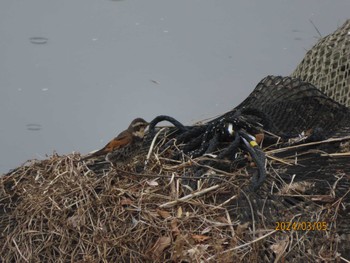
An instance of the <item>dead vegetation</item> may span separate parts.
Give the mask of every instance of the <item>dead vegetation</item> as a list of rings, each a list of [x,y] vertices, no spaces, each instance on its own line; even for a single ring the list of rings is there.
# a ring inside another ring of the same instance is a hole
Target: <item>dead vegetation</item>
[[[349,167],[342,157],[317,156],[318,169],[304,167],[305,161],[310,162],[315,153],[310,153],[310,145],[280,148],[275,151],[269,147],[267,165],[267,179],[262,188],[255,192],[249,192],[245,186],[249,184],[255,168],[251,166],[247,155],[246,166],[229,172],[207,167],[209,178],[195,178],[193,172],[200,165],[202,157],[192,159],[184,154],[180,160],[169,158],[169,152],[178,150],[176,143],[161,152],[161,145],[166,142],[160,139],[149,151],[138,154],[123,165],[114,167],[104,161],[89,164],[80,161],[81,157],[78,153],[62,156],[54,154],[44,161],[32,160],[10,173],[0,178],[1,222],[0,252],[1,262],[339,262],[349,260],[349,251],[344,242],[349,243]],[[334,143],[347,142],[349,138],[317,143],[323,145],[322,154],[334,154]],[[196,191],[190,191],[187,179],[195,181],[198,187]],[[293,222],[289,229],[276,229],[283,222]],[[334,165],[331,172],[325,163],[337,160],[341,166]],[[313,222],[313,229],[303,228],[303,222]],[[322,221],[326,226],[326,230],[322,229]],[[315,171],[319,177],[312,176]]]
[[[103,159],[91,163],[81,160],[81,155],[77,153],[61,156],[54,154],[45,160],[32,160],[0,178],[0,262],[7,262],[224,262],[350,262],[350,164],[349,160],[350,128],[349,109],[331,100],[310,84],[296,79],[269,76],[260,82],[254,92],[234,110],[220,117],[216,121],[192,127],[189,132],[185,126],[173,119],[173,124],[184,133],[171,138],[170,128],[161,129],[141,151],[134,153],[130,159],[113,165]],[[337,42],[348,41],[347,21],[342,28],[334,33]],[[336,66],[328,73],[337,77],[337,68],[341,69],[344,83],[349,76],[336,59]],[[317,54],[324,46],[315,45],[314,52],[323,69],[324,56]],[[339,87],[345,91],[347,85],[325,82],[333,88]],[[306,60],[302,64],[303,68],[310,66],[314,69],[314,64]],[[318,79],[319,71],[311,71],[311,78]],[[301,135],[287,141],[288,133]],[[350,99],[343,91],[341,99],[346,102]],[[349,46],[344,44],[344,55]],[[304,69],[296,75],[305,74]]]

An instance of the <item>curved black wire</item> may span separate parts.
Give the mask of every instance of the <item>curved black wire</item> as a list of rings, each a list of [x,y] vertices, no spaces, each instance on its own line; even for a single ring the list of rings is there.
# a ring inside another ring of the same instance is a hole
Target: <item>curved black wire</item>
[[[265,165],[266,157],[264,153],[255,142],[254,146],[250,145],[253,140],[245,131],[241,130],[237,132],[241,135],[242,138],[246,140],[246,144],[243,140],[243,142],[242,146],[249,152],[252,158],[257,166],[258,170],[258,176],[254,176],[252,182],[252,186],[254,191],[257,191],[259,188],[263,183],[266,178],[266,174]]]
[[[218,155],[217,158],[222,159],[226,157],[227,157],[232,160],[235,159],[235,154],[237,153],[239,144],[240,142],[240,137],[238,132],[235,132],[234,137],[234,139],[227,148]]]
[[[175,119],[169,116],[163,115],[158,116],[151,121],[149,125],[149,134],[154,134],[156,125],[162,121],[169,121],[178,129],[178,133],[171,139],[175,139],[182,152],[189,155],[193,158],[218,151],[218,154],[215,159],[199,161],[203,164],[207,164],[206,167],[195,168],[194,175],[204,174],[208,166],[213,167],[222,167],[226,170],[231,170],[231,165],[219,161],[227,159],[233,162],[239,161],[236,154],[240,151],[248,152],[255,163],[257,167],[258,173],[252,177],[251,190],[257,191],[266,178],[265,162],[266,158],[264,153],[256,143],[250,133],[255,134],[255,132],[260,131],[263,125],[260,121],[267,125],[268,119],[265,115],[260,113],[253,109],[242,109],[229,112],[220,117],[205,124],[197,126],[190,126],[186,127]],[[169,147],[174,141],[170,140],[162,147]],[[173,157],[180,157],[179,153],[175,152]]]
[[[155,127],[158,123],[163,121],[167,121],[173,124],[180,132],[184,132],[188,130],[184,125],[172,117],[165,115],[160,115],[156,117],[149,123],[149,130],[150,134],[154,134],[155,132]]]

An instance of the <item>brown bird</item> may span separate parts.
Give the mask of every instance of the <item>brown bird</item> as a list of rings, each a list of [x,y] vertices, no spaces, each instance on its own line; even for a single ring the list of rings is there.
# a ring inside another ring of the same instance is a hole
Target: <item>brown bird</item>
[[[139,118],[135,118],[131,123],[127,129],[123,131],[116,137],[109,142],[101,149],[83,158],[82,160],[84,160],[88,158],[95,157],[107,154],[112,152],[118,149],[121,149],[127,146],[131,146],[133,144],[142,140],[143,139],[145,130],[149,123],[144,120],[145,119]]]

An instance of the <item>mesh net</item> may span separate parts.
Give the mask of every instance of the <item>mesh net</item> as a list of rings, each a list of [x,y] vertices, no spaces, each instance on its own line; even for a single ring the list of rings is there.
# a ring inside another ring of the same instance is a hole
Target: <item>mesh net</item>
[[[258,120],[263,123],[265,128],[283,137],[293,136],[309,129],[321,129],[324,137],[339,137],[349,135],[350,125],[350,112],[348,108],[331,99],[318,90],[316,87],[309,83],[296,78],[275,76],[267,76],[261,81],[250,95],[237,107],[238,109],[247,108],[252,108],[261,112],[267,117],[268,121]]]
[[[87,160],[77,153],[61,156],[55,154],[43,161],[31,160],[0,178],[0,262],[222,262],[339,262],[350,255],[350,178],[349,153],[350,109],[330,99],[307,81],[312,83],[341,103],[349,106],[349,29],[350,19],[343,27],[320,41],[306,56],[292,76],[302,78],[268,76],[261,81],[249,97],[233,110],[206,123],[185,127],[168,116],[158,116],[150,123],[149,134],[144,140],[145,148],[137,149],[121,163],[103,159]],[[163,120],[171,121],[177,127],[154,127]],[[293,222],[288,230],[287,222]]]
[[[305,81],[313,84],[331,98],[348,107],[350,106],[350,20],[347,20],[344,24],[333,33],[319,40],[317,44],[312,49],[308,51],[301,63],[297,66],[296,70],[292,73],[291,77],[297,77]]]

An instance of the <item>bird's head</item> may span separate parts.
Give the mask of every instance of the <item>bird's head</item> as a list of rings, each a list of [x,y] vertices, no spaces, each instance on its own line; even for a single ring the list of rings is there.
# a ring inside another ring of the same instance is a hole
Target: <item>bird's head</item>
[[[141,139],[144,137],[145,130],[149,124],[148,122],[141,118],[135,118],[131,123],[128,128],[132,133],[132,135]]]

